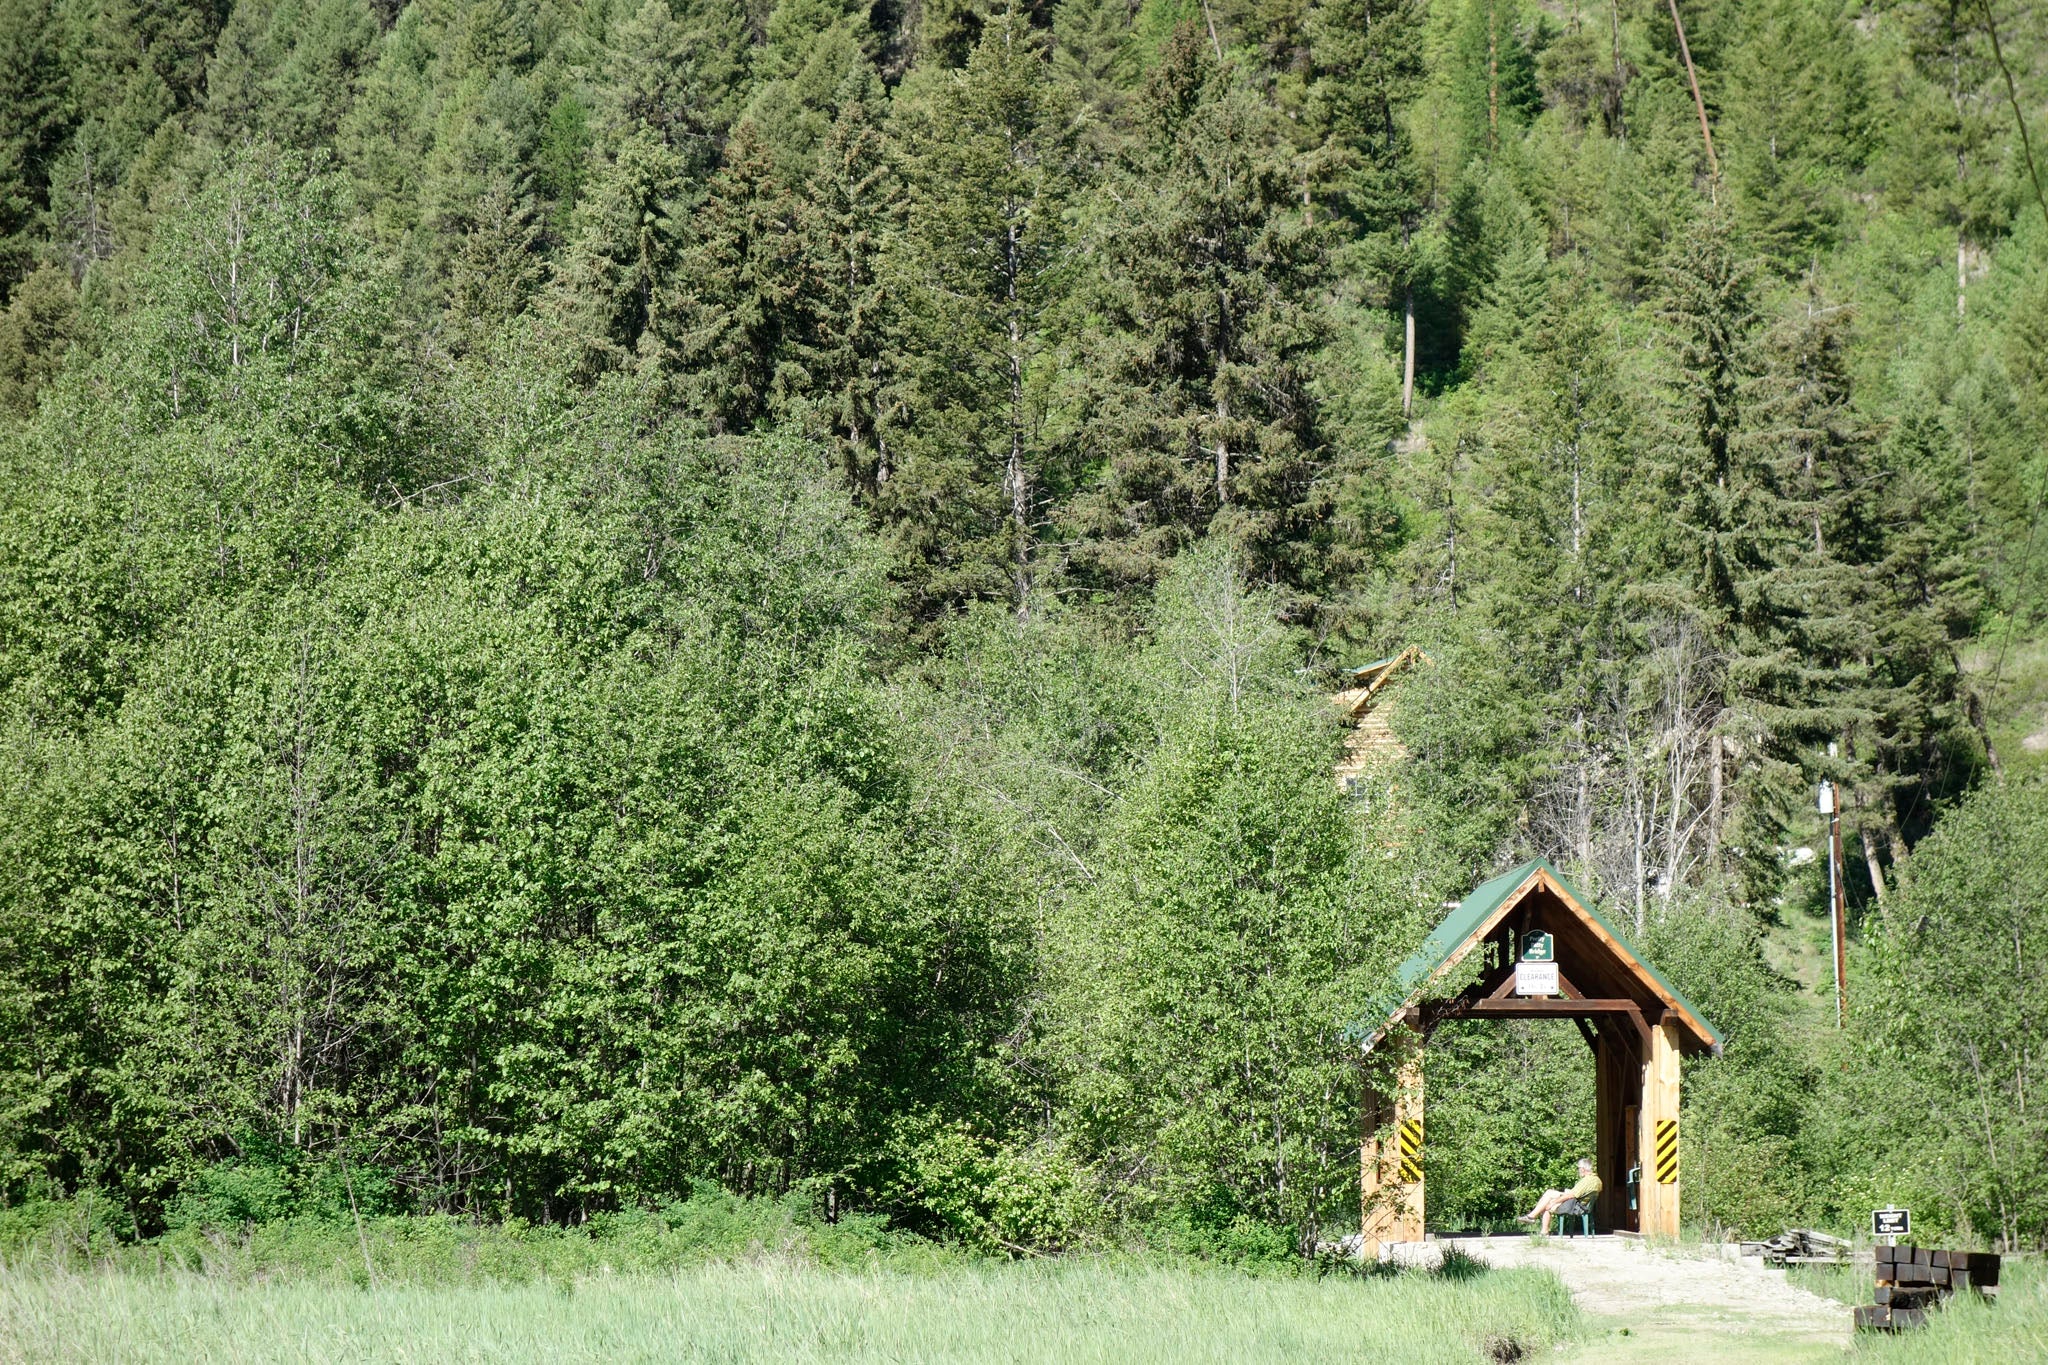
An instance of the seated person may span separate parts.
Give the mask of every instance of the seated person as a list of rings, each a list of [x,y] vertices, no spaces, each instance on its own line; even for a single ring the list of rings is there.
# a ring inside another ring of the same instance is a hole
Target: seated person
[[[1577,1164],[1579,1179],[1568,1191],[1546,1190],[1530,1213],[1519,1217],[1519,1221],[1532,1224],[1540,1220],[1542,1234],[1549,1235],[1551,1215],[1576,1216],[1590,1212],[1590,1202],[1603,1188],[1590,1160],[1580,1159]]]

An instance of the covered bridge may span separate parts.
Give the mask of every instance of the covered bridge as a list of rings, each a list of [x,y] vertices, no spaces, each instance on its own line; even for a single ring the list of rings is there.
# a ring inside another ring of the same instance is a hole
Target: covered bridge
[[[1571,1018],[1586,1041],[1596,1066],[1595,1164],[1604,1187],[1594,1213],[1597,1229],[1676,1237],[1678,1231],[1681,1056],[1720,1052],[1723,1039],[1694,1005],[1637,952],[1548,861],[1539,858],[1480,885],[1440,923],[1397,971],[1394,990],[1355,1027],[1365,1053],[1390,1049],[1396,1053],[1394,1094],[1368,1093],[1361,1137],[1361,1226],[1369,1255],[1384,1243],[1421,1240],[1424,1226],[1424,1056],[1427,1037],[1438,1021],[1457,1018]],[[1476,953],[1477,977],[1453,992],[1449,983],[1467,978]]]

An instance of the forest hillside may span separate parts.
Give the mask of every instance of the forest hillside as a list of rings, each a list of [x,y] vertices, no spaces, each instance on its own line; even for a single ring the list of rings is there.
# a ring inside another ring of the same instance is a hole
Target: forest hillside
[[[1012,1253],[1139,1235],[1235,1256],[1281,1254],[1357,1224],[1360,1016],[1428,926],[1480,880],[1541,854],[1581,885],[1726,1035],[1725,1056],[1687,1063],[1684,1214],[1700,1228],[1853,1227],[1890,1201],[1930,1228],[2015,1249],[2048,1239],[2048,12],[2032,0],[1041,0],[0,0],[0,1204],[105,1193],[122,1235],[339,1208],[569,1224],[705,1189],[794,1197]],[[1499,1223],[1589,1150],[1593,1074],[1564,1022],[1443,1028],[1431,1049],[1430,1214],[1450,1227]],[[1410,649],[1391,766],[1338,788],[1346,670]],[[1847,1020],[1836,1028],[1819,782],[1842,793],[1850,928]]]

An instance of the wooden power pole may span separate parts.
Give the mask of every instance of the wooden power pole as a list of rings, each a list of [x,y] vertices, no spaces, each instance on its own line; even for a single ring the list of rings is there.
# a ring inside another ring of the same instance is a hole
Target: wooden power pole
[[[1830,780],[1820,784],[1819,809],[1828,816],[1829,896],[1838,1029],[1844,1027],[1846,1012],[1845,953],[1846,919],[1845,890],[1843,879],[1839,792]]]

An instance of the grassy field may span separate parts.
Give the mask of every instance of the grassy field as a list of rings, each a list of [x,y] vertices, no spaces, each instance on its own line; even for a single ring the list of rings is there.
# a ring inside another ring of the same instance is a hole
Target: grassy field
[[[1860,1335],[1850,1357],[1857,1362],[1911,1362],[1915,1365],[2017,1365],[2021,1362],[2048,1362],[2048,1269],[2038,1259],[2007,1260],[1997,1300],[1989,1303],[1972,1294],[1958,1295],[1931,1317],[1926,1329],[1892,1335]],[[1792,1271],[1791,1281],[1811,1291],[1847,1304],[1871,1303],[1874,1286],[1868,1267],[1852,1270],[1803,1268]]]
[[[1488,1270],[1466,1259],[1441,1270],[1317,1276],[1292,1258],[1223,1260],[1168,1250],[1004,1262],[889,1230],[874,1219],[823,1224],[798,1204],[740,1200],[709,1191],[673,1207],[599,1218],[582,1228],[479,1224],[451,1218],[301,1219],[244,1225],[238,1232],[190,1224],[143,1243],[117,1237],[118,1219],[102,1199],[0,1210],[0,1362],[578,1361],[1215,1362],[1324,1359],[1410,1365],[1540,1359],[1607,1365],[1823,1365],[1829,1361],[2048,1362],[2048,1275],[2037,1261],[2010,1261],[2000,1303],[1961,1302],[1912,1336],[1831,1344],[1686,1311],[1604,1317],[1582,1315],[1547,1269]],[[1868,1271],[1797,1271],[1795,1284],[1845,1303],[1870,1301]]]
[[[596,1275],[562,1282],[356,1285],[333,1279],[41,1267],[0,1272],[0,1360],[141,1362],[688,1361],[1228,1362],[1319,1359],[1429,1365],[1545,1355],[1580,1324],[1557,1281],[1536,1272],[1487,1272],[1461,1278],[1415,1272],[1380,1278],[1255,1277],[1224,1270],[1074,1260],[1016,1264],[982,1263],[921,1272],[833,1270],[806,1264],[764,1262],[694,1266],[669,1275]]]

